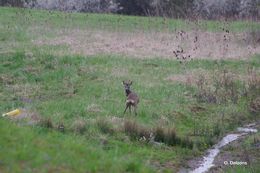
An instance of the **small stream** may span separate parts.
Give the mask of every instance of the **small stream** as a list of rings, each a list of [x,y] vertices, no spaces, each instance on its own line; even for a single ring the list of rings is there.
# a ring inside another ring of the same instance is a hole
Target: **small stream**
[[[213,162],[214,162],[215,157],[219,154],[221,148],[226,145],[235,140],[239,139],[239,137],[250,134],[251,133],[256,133],[257,131],[258,130],[250,127],[255,126],[255,124],[250,124],[245,127],[242,128],[242,127],[237,128],[237,132],[229,134],[222,138],[222,140],[217,143],[217,144],[213,146],[213,148],[208,150],[207,153],[208,154],[204,156],[203,159],[202,163],[196,168],[192,170],[181,170],[180,173],[203,173],[207,172],[210,168],[214,166]]]

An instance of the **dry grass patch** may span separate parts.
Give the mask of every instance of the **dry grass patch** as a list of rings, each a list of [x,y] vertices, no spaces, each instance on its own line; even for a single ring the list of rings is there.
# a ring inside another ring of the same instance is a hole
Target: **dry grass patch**
[[[113,124],[113,126],[115,129],[122,130],[124,125],[124,118],[121,118],[114,116],[110,117],[109,117],[108,121],[112,124]]]
[[[15,78],[12,76],[5,74],[0,74],[0,84],[9,85],[11,85],[15,83]]]
[[[102,110],[100,106],[96,104],[91,104],[89,105],[88,105],[86,109],[88,111],[86,112],[90,112],[97,113],[102,112]]]
[[[8,85],[8,90],[11,90],[9,91],[15,95],[13,96],[21,99],[24,100],[30,100],[32,98],[36,97],[41,91],[41,86],[34,84],[24,83],[26,84],[20,84]]]
[[[196,70],[191,70],[187,71],[183,74],[177,74],[166,77],[166,78],[164,79],[169,81],[182,83],[190,86],[191,85],[195,86],[198,81],[199,81],[202,76],[206,80],[210,80],[212,76],[211,77],[209,73],[208,72],[208,71],[201,69],[194,69]]]
[[[87,128],[86,126],[87,126],[86,120],[85,122],[83,119],[78,119],[74,121],[71,128],[72,128],[72,129],[75,133],[82,134],[85,132],[86,132]]]
[[[116,32],[85,30],[70,30],[70,32],[61,32],[57,38],[39,38],[32,41],[36,45],[65,45],[69,47],[72,54],[92,55],[101,54],[116,54],[142,58],[157,57],[172,58],[176,58],[173,53],[174,50],[181,48],[184,50],[183,54],[192,58],[199,59],[203,58],[210,59],[245,59],[249,57],[253,54],[260,54],[260,48],[259,44],[253,44],[247,41],[248,34],[244,33],[209,32],[198,31],[196,32],[178,32],[167,33],[159,32]]]
[[[249,107],[249,109],[252,114],[259,115],[260,113],[260,96],[250,102]]]
[[[111,75],[117,77],[123,77],[128,76],[129,72],[128,73],[128,69],[116,67],[112,69]]]
[[[223,72],[218,70],[212,71],[212,72],[202,69],[195,69],[193,70],[188,70],[183,74],[177,74],[171,75],[165,78],[165,80],[173,82],[176,82],[188,85],[189,86],[196,86],[199,84],[197,83],[205,82],[209,84],[213,84],[216,79],[216,78],[221,77],[220,80],[223,80]],[[248,69],[248,70],[247,74],[240,74],[229,71],[227,71],[226,76],[238,81],[244,82],[251,86],[258,86],[256,85],[260,84],[260,76],[259,78],[260,71],[256,69]],[[221,76],[222,74],[222,78]]]

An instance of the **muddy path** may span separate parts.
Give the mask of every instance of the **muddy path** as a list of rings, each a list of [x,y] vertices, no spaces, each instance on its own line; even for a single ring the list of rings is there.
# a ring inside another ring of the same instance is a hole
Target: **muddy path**
[[[240,157],[239,158],[237,153],[235,157],[231,152],[225,152],[225,147],[236,144],[241,141],[246,137],[255,133],[259,131],[256,129],[260,126],[254,123],[253,124],[245,125],[247,126],[237,128],[236,131],[230,133],[225,136],[216,144],[211,148],[207,150],[207,151],[203,157],[196,158],[187,162],[188,168],[183,168],[178,172],[181,173],[196,173],[215,172],[219,172],[223,171],[223,167],[226,168],[224,167],[235,165],[248,165],[249,160]]]

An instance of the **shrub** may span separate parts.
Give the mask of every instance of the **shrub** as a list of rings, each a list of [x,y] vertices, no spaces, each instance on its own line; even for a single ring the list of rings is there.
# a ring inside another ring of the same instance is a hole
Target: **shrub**
[[[63,0],[61,4],[60,0],[47,0],[43,1],[39,0],[27,0],[24,4],[25,7],[34,8],[46,9],[51,10],[71,11],[80,12],[92,12],[101,13],[116,12],[118,9],[118,4],[112,0]]]
[[[241,89],[239,88],[239,84],[236,80],[235,75],[224,69],[223,71],[217,71],[211,80],[206,80],[206,78],[202,75],[200,76],[198,81],[196,83],[198,90],[195,96],[199,102],[216,103],[222,104],[223,103],[231,102],[235,104],[237,103],[239,98],[243,95]]]
[[[19,7],[23,7],[24,3],[24,0],[1,0],[0,2],[0,6],[12,6]]]
[[[150,16],[150,15],[154,16],[175,17],[188,17],[188,15],[191,15],[192,8],[193,4],[193,0],[142,0],[144,1],[136,0],[117,0],[117,1],[121,8],[119,9],[119,13],[123,14],[132,15],[146,15]]]
[[[217,99],[212,90],[208,85],[208,84],[204,75],[200,75],[198,81],[196,83],[198,90],[198,91],[195,95],[196,99],[197,97],[198,102],[217,103]]]

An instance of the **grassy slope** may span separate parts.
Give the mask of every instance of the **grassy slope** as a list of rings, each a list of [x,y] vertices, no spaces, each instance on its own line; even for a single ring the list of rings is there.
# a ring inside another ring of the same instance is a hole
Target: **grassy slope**
[[[157,125],[161,119],[166,119],[164,126],[175,127],[179,136],[185,136],[191,134],[193,130],[193,114],[190,109],[190,105],[198,105],[206,108],[206,110],[198,113],[199,121],[210,128],[214,127],[215,122],[220,120],[219,111],[226,111],[226,121],[224,125],[229,129],[240,123],[239,119],[247,121],[253,118],[248,112],[246,99],[241,98],[238,104],[218,105],[213,104],[199,103],[193,98],[196,88],[179,83],[170,82],[164,79],[175,74],[182,74],[190,70],[203,69],[211,73],[217,70],[230,69],[233,73],[245,74],[248,67],[260,68],[259,55],[248,61],[226,61],[220,62],[205,60],[193,61],[185,65],[174,60],[148,59],[136,59],[107,55],[99,55],[86,57],[80,56],[53,56],[50,49],[59,49],[59,47],[48,47],[43,51],[32,44],[31,40],[40,36],[50,37],[61,29],[99,29],[129,32],[135,31],[148,32],[152,30],[163,31],[171,31],[188,28],[192,29],[191,24],[180,20],[164,20],[160,18],[151,18],[88,14],[74,14],[9,8],[0,8],[0,78],[0,113],[19,107],[33,110],[43,117],[50,117],[55,125],[62,121],[68,129],[75,120],[82,119],[88,122],[99,117],[109,118],[114,117],[125,118],[122,114],[124,106],[124,94],[121,82],[125,79],[131,79],[135,82],[133,88],[142,97],[138,112],[139,116],[133,118],[129,115],[126,116],[147,127],[152,127]],[[57,171],[78,172],[93,171],[122,172],[128,171],[137,172],[148,172],[158,169],[168,169],[170,172],[180,166],[182,160],[199,152],[187,148],[163,146],[159,148],[136,141],[125,141],[125,134],[121,132],[113,134],[103,134],[94,124],[88,124],[88,131],[82,135],[76,135],[72,132],[62,133],[38,127],[25,127],[0,118],[0,171],[7,172],[20,172],[20,168],[24,168],[26,172],[40,172]],[[234,22],[223,25],[228,25],[232,31],[242,31],[254,28],[259,28],[259,24],[248,22]],[[216,31],[215,26],[219,26],[219,22],[203,21],[200,25],[210,31]],[[104,147],[100,141],[104,138],[108,140],[108,146]],[[236,123],[230,115],[239,112]],[[32,27],[37,28],[35,32],[30,32]],[[90,110],[94,105],[95,111]],[[157,165],[156,169],[151,165]]]

